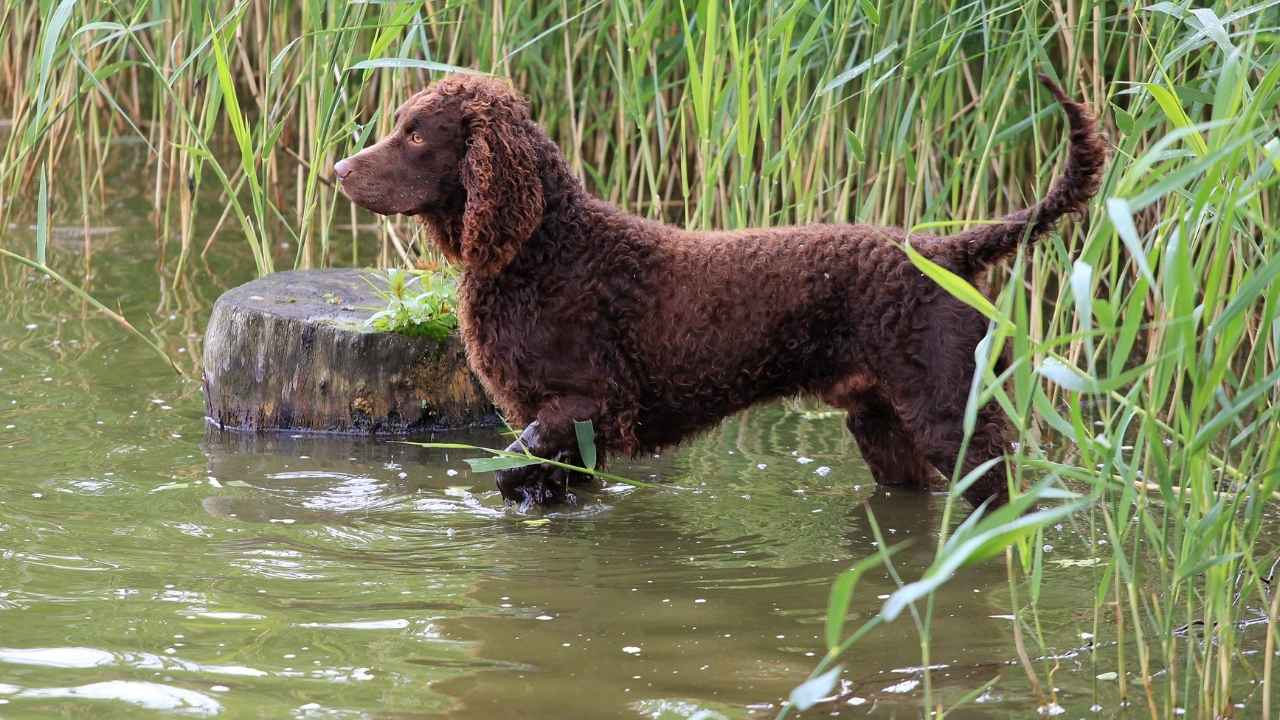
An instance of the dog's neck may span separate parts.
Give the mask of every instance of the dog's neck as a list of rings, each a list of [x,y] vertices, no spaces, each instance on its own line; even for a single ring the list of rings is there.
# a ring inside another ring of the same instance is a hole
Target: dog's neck
[[[418,217],[426,229],[429,240],[441,251],[447,261],[456,265],[462,265],[461,241],[463,226],[463,216],[461,212],[425,212]]]

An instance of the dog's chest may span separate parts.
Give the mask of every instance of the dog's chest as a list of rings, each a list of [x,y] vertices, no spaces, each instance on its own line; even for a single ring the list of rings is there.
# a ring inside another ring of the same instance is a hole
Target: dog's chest
[[[460,322],[470,364],[499,407],[518,418],[530,418],[547,399],[568,396],[595,397],[619,377],[609,321],[602,316],[590,293],[572,292],[548,282],[548,277],[510,277],[465,279],[460,289]]]
[[[509,321],[500,312],[499,297],[488,284],[465,278],[460,286],[458,313],[461,333],[469,365],[500,410],[507,415],[520,415],[519,408],[514,402],[514,369],[511,356],[511,343],[502,343],[501,338],[515,336],[515,328],[503,327]],[[518,423],[519,418],[508,418]]]
[[[514,422],[527,422],[545,397],[560,392],[565,379],[574,375],[574,348],[580,345],[563,336],[572,326],[573,322],[557,321],[557,314],[534,285],[512,281],[502,282],[491,279],[465,279],[460,288],[459,319],[469,364],[496,403]]]

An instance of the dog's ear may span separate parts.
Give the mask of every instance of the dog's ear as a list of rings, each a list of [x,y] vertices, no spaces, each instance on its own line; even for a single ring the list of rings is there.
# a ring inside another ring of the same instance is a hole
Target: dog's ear
[[[499,272],[513,259],[522,244],[536,229],[543,219],[544,200],[533,135],[528,128],[528,110],[523,101],[513,95],[503,98],[476,98],[469,109],[471,130],[461,178],[467,195],[462,227],[460,247],[463,263],[467,270],[489,274]]]

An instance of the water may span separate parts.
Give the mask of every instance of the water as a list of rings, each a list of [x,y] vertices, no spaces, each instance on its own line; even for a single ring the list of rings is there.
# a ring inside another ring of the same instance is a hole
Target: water
[[[876,550],[863,506],[870,508],[892,541],[915,541],[895,558],[904,578],[917,578],[931,560],[943,504],[941,496],[877,490],[837,415],[794,402],[753,409],[679,450],[610,467],[617,473],[669,483],[670,489],[603,492],[573,510],[521,516],[504,508],[487,475],[471,476],[461,454],[391,443],[348,439],[225,435],[205,429],[197,366],[202,330],[218,292],[251,278],[252,266],[232,235],[219,240],[208,262],[195,260],[190,282],[176,289],[162,281],[176,251],[161,262],[144,202],[122,187],[91,239],[91,260],[76,231],[57,232],[50,261],[77,280],[92,269],[91,290],[154,334],[189,373],[180,379],[147,348],[49,282],[7,266],[0,287],[0,717],[601,718],[769,717],[819,660],[828,583],[840,569]],[[997,676],[1001,681],[959,716],[1027,717],[1040,705],[1015,658],[1006,570],[999,560],[961,573],[940,592],[933,650],[937,691],[946,705]],[[1092,629],[1093,548],[1086,528],[1069,523],[1053,530],[1039,619],[1047,648],[1028,639],[1029,654],[1062,656],[1035,662],[1038,674],[1072,718],[1091,716],[1094,703],[1116,711],[1112,653],[1077,652]],[[845,696],[809,715],[918,717],[920,653],[914,630],[906,617],[864,639],[846,661]],[[873,615],[896,585],[882,569],[866,575],[852,604],[856,622]],[[435,438],[487,445],[506,444],[492,431],[472,431]],[[30,230],[10,227],[7,243],[30,246]]]

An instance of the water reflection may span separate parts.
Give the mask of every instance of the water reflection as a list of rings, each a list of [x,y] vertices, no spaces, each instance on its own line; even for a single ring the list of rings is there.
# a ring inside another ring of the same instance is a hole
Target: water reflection
[[[210,432],[203,442],[210,477],[223,487],[202,502],[209,515],[263,528],[220,547],[244,573],[306,581],[339,580],[354,567],[427,578],[430,592],[457,598],[444,604],[417,600],[367,602],[353,619],[303,622],[298,627],[319,630],[409,631],[414,613],[433,612],[427,638],[458,643],[490,669],[431,683],[432,689],[459,700],[448,712],[489,718],[525,697],[549,717],[631,714],[645,703],[697,698],[741,710],[776,702],[817,659],[826,586],[842,562],[875,551],[862,500],[894,539],[919,538],[918,547],[900,555],[903,568],[927,564],[942,499],[928,494],[877,491],[845,440],[838,418],[807,418],[777,407],[737,421],[685,451],[625,465],[628,476],[678,481],[666,490],[590,494],[579,508],[530,518],[503,508],[487,477],[471,477],[460,456],[406,445],[346,438],[258,437]],[[285,601],[289,609],[352,617],[349,592]],[[882,576],[858,612],[872,614],[892,585]],[[585,680],[616,693],[617,702],[576,691]],[[493,433],[471,432],[462,441],[493,446],[501,439]],[[796,443],[779,449],[754,441],[761,426],[769,438]],[[439,668],[440,658],[416,657],[407,663]],[[722,474],[702,474],[718,462]]]
[[[95,701],[112,700],[154,711],[169,711],[183,715],[208,716],[216,715],[222,711],[222,705],[210,696],[197,692],[155,683],[120,681],[108,681],[72,687],[56,687],[24,688],[14,685],[0,684],[0,698],[7,696],[18,700],[35,701],[55,699],[70,699]]]

